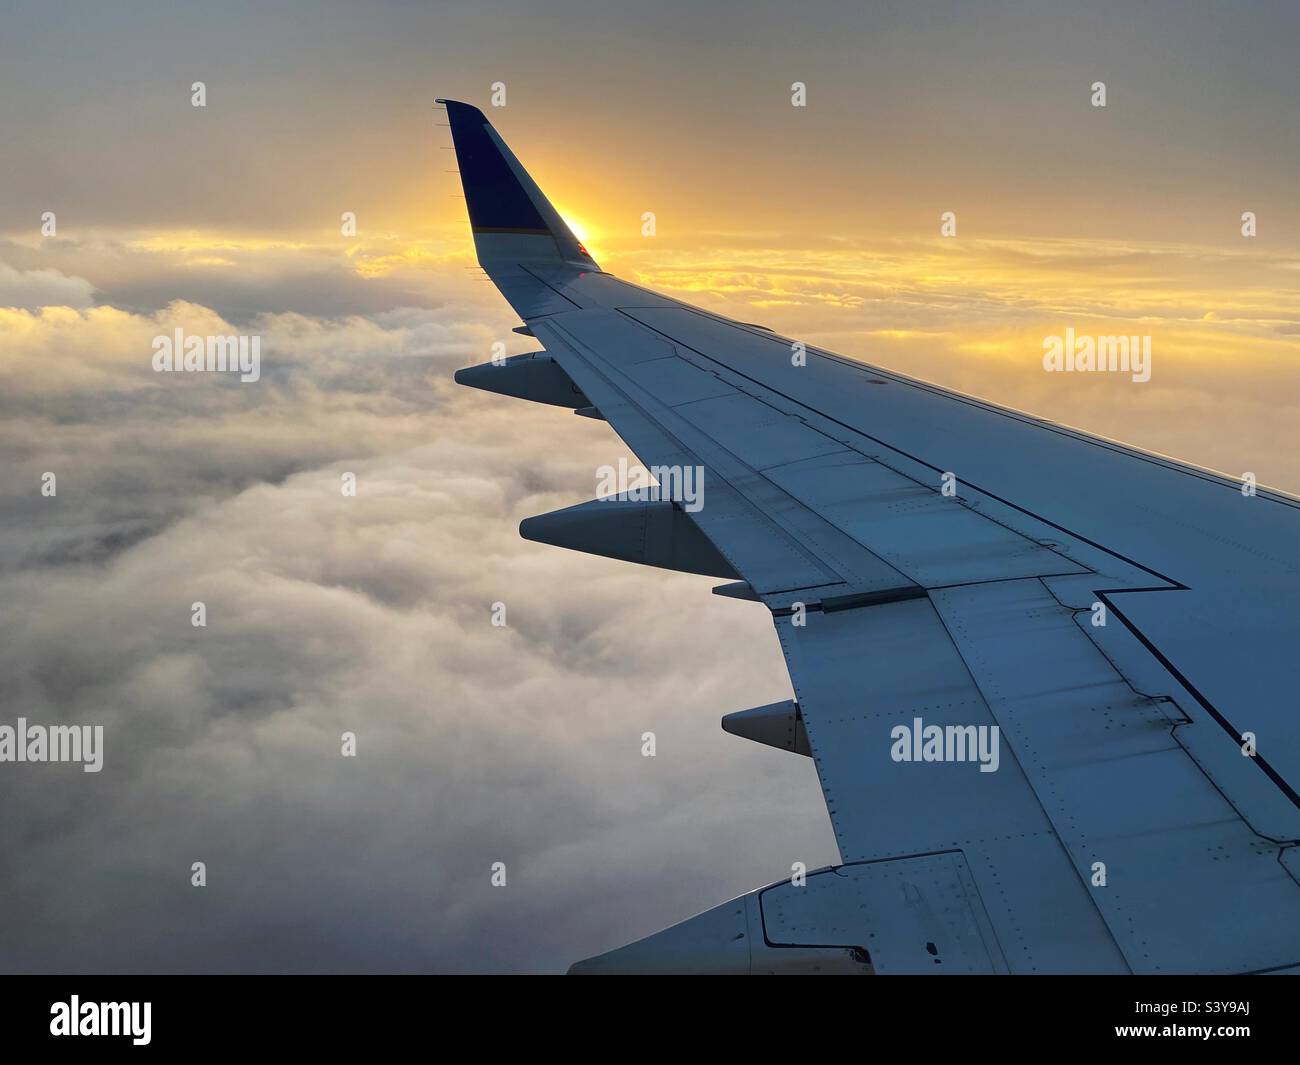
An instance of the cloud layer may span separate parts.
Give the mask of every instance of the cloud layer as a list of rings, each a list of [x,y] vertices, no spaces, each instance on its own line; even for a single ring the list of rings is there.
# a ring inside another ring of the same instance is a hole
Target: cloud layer
[[[629,455],[604,424],[451,385],[453,369],[488,357],[494,340],[527,351],[512,314],[456,248],[419,238],[360,241],[350,247],[186,232],[135,238],[100,232],[39,247],[9,240],[0,311],[0,528],[0,719],[105,726],[105,769],[93,775],[65,765],[1,765],[0,883],[14,917],[0,932],[0,969],[12,971],[553,971],[789,873],[791,863],[830,864],[837,855],[811,763],[722,734],[719,715],[790,695],[780,651],[763,609],[708,594],[712,582],[549,549],[517,538],[520,518],[594,496],[599,466]],[[1283,257],[1222,261],[1197,250],[1010,243],[871,245],[718,237],[709,248],[615,246],[610,262],[622,272],[726,314],[1115,437],[1294,488],[1295,317],[1286,297],[1295,266]],[[1041,336],[1066,326],[1153,333],[1157,364],[1150,384],[1041,373]],[[179,327],[192,334],[254,333],[262,337],[262,379],[152,372],[151,339]],[[311,278],[332,277],[333,314],[311,310]],[[230,301],[250,270],[263,288],[258,306]],[[343,733],[356,733],[358,757],[340,757]],[[206,862],[208,886],[190,886],[193,862]],[[507,885],[491,886],[492,863],[505,862]],[[193,603],[205,604],[207,627],[190,625]],[[642,757],[643,733],[655,733],[657,757]],[[57,495],[41,495],[43,474],[57,475]],[[505,604],[507,626],[490,624],[495,603]]]
[[[256,384],[149,372],[149,337],[176,322],[195,332],[235,330],[206,307],[177,302],[150,316],[105,307],[9,312],[3,567],[0,574],[0,674],[6,719],[105,725],[105,767],[97,776],[66,765],[0,766],[0,850],[0,887],[12,916],[0,937],[0,968],[12,971],[554,970],[785,874],[794,860],[823,865],[836,856],[811,764],[722,734],[719,714],[790,694],[778,646],[762,609],[710,596],[708,579],[666,575],[521,542],[519,519],[594,494],[596,467],[626,453],[604,424],[451,386],[451,371],[480,357],[513,321],[489,293],[449,278],[450,306],[329,319],[279,313],[254,321],[264,337],[264,378]],[[208,887],[190,886],[192,862],[206,862]],[[358,757],[340,757],[341,735],[356,733]],[[57,473],[57,496],[40,496],[43,471]],[[658,756],[641,757],[643,732],[656,732]],[[488,881],[495,861],[507,863],[506,887]],[[207,627],[190,625],[192,603],[205,603]],[[507,627],[490,624],[495,602],[506,604]],[[356,498],[342,495],[343,473],[356,475]]]

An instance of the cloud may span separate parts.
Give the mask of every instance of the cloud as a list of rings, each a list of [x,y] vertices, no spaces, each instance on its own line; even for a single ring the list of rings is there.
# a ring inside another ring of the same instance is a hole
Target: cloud
[[[51,305],[78,307],[88,307],[93,303],[94,286],[84,278],[67,276],[55,269],[20,270],[0,261],[0,307],[34,310]]]
[[[463,288],[471,261],[463,225],[404,236],[366,232],[359,238],[345,239],[336,231],[318,231],[274,239],[258,234],[235,234],[185,230],[98,230],[32,242],[12,236],[0,242],[0,255],[25,272],[74,271],[94,287],[99,302],[129,312],[152,314],[176,302],[201,304],[231,322],[245,324],[262,313],[295,313],[326,318],[382,312],[397,307],[443,307],[447,298]],[[91,300],[50,298],[41,303],[23,302],[14,306],[39,307],[46,303],[85,307]],[[449,273],[450,286],[438,282]]]
[[[16,330],[7,437],[17,456],[0,495],[7,548],[1,559],[0,663],[5,719],[105,725],[105,767],[98,775],[59,765],[0,766],[0,804],[18,815],[0,823],[0,886],[10,910],[0,963],[6,971],[291,971],[552,970],[787,874],[793,860],[823,865],[837,857],[811,763],[722,734],[720,714],[790,695],[778,644],[764,610],[708,595],[709,579],[660,573],[520,541],[518,520],[595,494],[597,467],[626,452],[606,426],[556,410],[455,388],[449,378],[514,320],[484,288],[454,309],[404,308],[331,320],[289,313],[262,317],[268,371],[255,386],[145,372],[143,339],[173,319],[202,330],[229,326],[208,307],[178,303],[150,316],[101,307],[25,314]],[[58,471],[58,496],[39,495],[40,470]],[[207,863],[208,887],[190,887],[192,862]],[[357,733],[358,757],[339,756],[344,731]],[[657,733],[658,757],[640,756],[644,731]],[[494,861],[507,863],[507,887],[490,886]],[[193,602],[206,604],[207,627],[190,625]],[[508,626],[490,624],[494,602],[506,603]],[[356,474],[357,497],[340,492],[344,472]]]

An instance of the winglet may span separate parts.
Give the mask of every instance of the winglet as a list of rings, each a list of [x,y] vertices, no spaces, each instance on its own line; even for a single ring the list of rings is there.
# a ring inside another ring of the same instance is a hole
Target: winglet
[[[567,262],[586,270],[600,270],[479,108],[462,102],[438,99],[446,107],[479,260],[485,268],[495,263],[543,260]]]

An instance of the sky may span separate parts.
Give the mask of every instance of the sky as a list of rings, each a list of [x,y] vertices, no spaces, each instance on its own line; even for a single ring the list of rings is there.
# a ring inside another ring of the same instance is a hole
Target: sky
[[[791,695],[778,644],[763,608],[709,595],[709,578],[664,573],[520,541],[519,519],[589,498],[599,466],[633,456],[605,424],[454,386],[454,369],[531,347],[475,261],[438,96],[480,105],[606,270],[719,313],[1045,417],[1292,492],[1300,491],[1300,213],[1295,204],[1298,10],[1292,4],[833,4],[7,3],[0,16],[0,719],[104,725],[105,768],[0,763],[0,971],[554,971],[837,854],[811,762],[721,733],[720,715]],[[182,327],[189,334],[252,333],[263,338],[260,381],[153,372],[151,339]],[[1043,338],[1064,331],[1151,336],[1152,380],[1043,373]],[[357,734],[357,757],[340,757],[342,732]],[[193,602],[206,603],[207,627],[190,625]],[[191,886],[193,862],[206,863],[207,886]]]

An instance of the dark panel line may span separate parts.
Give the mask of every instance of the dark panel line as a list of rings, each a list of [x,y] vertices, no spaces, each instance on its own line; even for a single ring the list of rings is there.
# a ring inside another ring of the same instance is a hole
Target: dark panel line
[[[1235,745],[1240,746],[1243,735],[1228,720],[1121,610],[1115,606],[1110,596],[1121,593],[1171,590],[1162,588],[1121,589],[1096,590],[1096,594],[1142,644],[1188,692],[1211,717],[1233,740]],[[1286,780],[1257,750],[1251,759],[1296,807],[1300,809],[1300,795]]]

